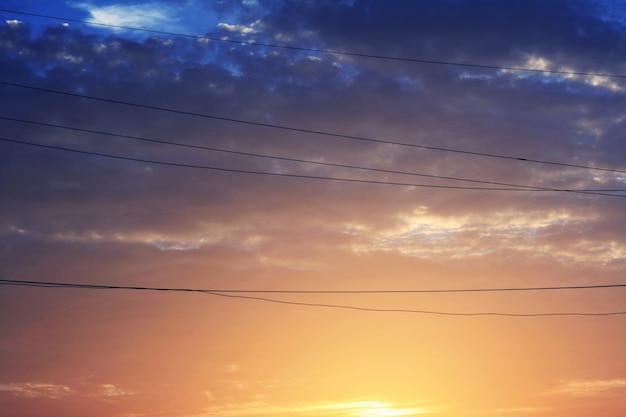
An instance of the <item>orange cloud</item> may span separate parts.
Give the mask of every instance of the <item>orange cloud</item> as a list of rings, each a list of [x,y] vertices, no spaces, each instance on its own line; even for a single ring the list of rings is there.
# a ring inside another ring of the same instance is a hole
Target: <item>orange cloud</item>
[[[66,397],[75,394],[74,390],[68,386],[59,384],[41,383],[28,382],[24,383],[14,383],[0,384],[0,391],[7,391],[12,393],[15,395],[30,398],[44,398],[57,399]]]
[[[606,380],[574,380],[564,381],[549,393],[552,394],[564,394],[578,396],[593,396],[613,393],[616,391],[626,390],[626,379],[610,379]]]

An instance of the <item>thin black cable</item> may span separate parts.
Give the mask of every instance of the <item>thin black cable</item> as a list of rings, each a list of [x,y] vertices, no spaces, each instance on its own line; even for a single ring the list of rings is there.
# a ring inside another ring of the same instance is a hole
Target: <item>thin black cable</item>
[[[124,289],[158,291],[189,292],[236,293],[260,293],[283,294],[405,294],[428,293],[455,293],[478,292],[500,292],[551,291],[606,289],[617,288],[626,288],[626,283],[571,286],[535,287],[506,287],[484,288],[464,288],[442,289],[410,289],[388,290],[261,290],[239,289],[198,289],[163,287],[123,286],[91,284],[65,283],[41,281],[32,281],[0,279],[0,283],[20,285],[63,286],[68,286],[80,288],[107,289]]]
[[[247,152],[230,150],[219,148],[181,143],[163,140],[120,134],[95,130],[62,125],[15,118],[11,117],[0,116],[0,120],[6,120],[42,126],[52,127],[81,132],[103,135],[153,143],[163,144],[194,149],[205,150],[238,155],[292,162],[304,163],[322,166],[345,168],[373,172],[387,173],[430,178],[444,180],[449,180],[492,185],[523,188],[531,190],[559,191],[552,188],[546,187],[532,186],[489,181],[435,175],[384,169],[351,165],[308,160]],[[579,191],[606,192],[626,192],[626,189],[575,189]]]
[[[344,305],[320,303],[311,303],[290,301],[273,299],[262,297],[257,297],[237,295],[209,292],[204,291],[205,294],[223,297],[255,300],[267,302],[300,306],[319,307],[345,309],[374,312],[403,313],[455,316],[495,316],[518,317],[532,317],[555,316],[603,316],[626,315],[626,311],[597,313],[581,312],[534,313],[513,313],[491,312],[475,312],[469,313],[425,310],[372,308]]]
[[[563,189],[537,189],[515,188],[477,187],[454,186],[393,182],[389,181],[382,181],[359,179],[355,179],[297,174],[277,173],[249,170],[244,170],[198,165],[186,164],[145,159],[106,154],[97,152],[80,150],[62,147],[0,137],[0,141],[58,150],[63,151],[122,160],[178,167],[219,171],[225,172],[284,177],[323,180],[358,183],[430,188],[482,191],[514,191],[537,192],[563,192],[613,197],[626,198],[626,195],[610,194],[600,192]]]
[[[0,81],[0,85],[15,87],[85,99],[129,106],[139,108],[162,111],[177,114],[243,124],[288,131],[318,135],[353,140],[431,150],[502,159],[567,167],[619,173],[626,173],[626,170],[612,169],[533,159],[470,151],[439,147],[406,143],[358,136],[341,134],[310,129],[300,128],[232,118],[167,108],[100,97],[28,85],[4,81]]]
[[[367,171],[407,175],[439,179],[460,181],[485,184],[525,188],[530,189],[549,189],[545,187],[538,187],[469,179],[442,176],[383,169],[350,165],[307,160],[246,152],[196,145],[186,144],[149,138],[133,136],[67,126],[1,116],[0,119],[51,127],[60,128],[75,131],[104,135],[135,140],[183,147],[204,150],[247,156],[293,162],[312,164],[316,165],[354,169]],[[626,191],[626,190],[610,190],[613,191]],[[607,191],[605,190],[591,190],[594,191]]]
[[[51,19],[97,26],[151,33],[162,35],[181,37],[242,45],[248,45],[262,47],[277,48],[296,51],[320,53],[355,57],[425,64],[466,67],[501,70],[524,72],[557,74],[564,75],[593,76],[611,78],[626,78],[626,75],[588,72],[557,70],[536,69],[520,67],[512,67],[458,62],[399,57],[352,52],[327,49],[302,47],[267,43],[244,40],[236,40],[205,36],[179,33],[149,29],[103,23],[89,21],[13,10],[7,9],[0,9],[0,12],[5,12],[42,18]]]
[[[30,282],[22,281],[0,280],[0,285],[13,285],[31,287],[66,288],[102,290],[123,290],[156,291],[193,292],[222,297],[230,298],[254,300],[281,304],[301,306],[345,309],[361,311],[378,312],[423,314],[454,316],[490,316],[523,317],[564,316],[603,316],[626,315],[626,311],[590,313],[592,312],[567,312],[545,313],[512,313],[490,312],[475,312],[469,313],[408,309],[391,309],[362,307],[337,304],[300,302],[259,297],[229,294],[210,290],[186,289],[161,288],[99,285],[52,283],[48,285],[44,282]]]
[[[203,165],[195,165],[135,158],[74,149],[56,146],[11,139],[0,137],[0,141],[46,148],[95,156],[138,162],[178,167],[199,169],[212,170],[227,172],[284,177],[313,179],[372,184],[421,187],[434,188],[476,190],[503,191],[529,191],[529,190],[518,188],[495,188],[453,186],[408,183],[390,182],[370,180],[354,179],[319,176],[295,174],[276,173],[248,170],[243,170],[215,167]],[[617,195],[588,192],[579,192],[586,194],[594,194],[608,196],[626,197]],[[536,191],[547,191],[545,190],[533,190]]]

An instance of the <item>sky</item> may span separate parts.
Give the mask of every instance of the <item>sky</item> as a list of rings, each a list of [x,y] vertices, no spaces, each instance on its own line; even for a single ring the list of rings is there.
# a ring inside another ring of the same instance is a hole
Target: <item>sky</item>
[[[407,1],[358,0],[90,1],[8,1],[0,6],[0,410],[0,416],[99,417],[418,417],[624,417],[626,410],[626,1],[491,0]],[[154,291],[145,288],[203,290],[207,291]]]

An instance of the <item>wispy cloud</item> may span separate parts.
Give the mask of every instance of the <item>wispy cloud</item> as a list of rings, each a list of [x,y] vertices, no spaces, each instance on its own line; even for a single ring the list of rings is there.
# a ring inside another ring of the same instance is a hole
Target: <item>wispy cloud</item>
[[[8,26],[15,28],[21,25],[23,25],[23,22],[15,19],[10,19],[12,20],[7,20],[5,21]]]
[[[86,2],[74,2],[69,5],[87,11],[90,15],[89,22],[120,26],[124,26],[148,28],[156,27],[167,30],[180,30],[182,27],[173,16],[172,9],[164,3],[157,2],[138,4],[116,4],[101,6]]]
[[[69,396],[75,394],[74,390],[68,386],[59,384],[27,382],[26,382],[24,383],[10,383],[0,384],[0,391],[5,391],[10,392],[17,396],[32,398],[46,398],[55,399],[64,398]]]
[[[466,258],[488,255],[496,250],[504,249],[522,254],[538,253],[549,254],[557,259],[578,263],[593,262],[609,262],[622,259],[626,252],[626,248],[618,242],[612,242],[608,249],[606,242],[599,243],[580,235],[566,242],[553,242],[555,235],[566,230],[574,230],[599,220],[593,215],[583,215],[562,210],[543,212],[524,212],[512,210],[492,213],[489,217],[475,215],[443,216],[431,213],[427,207],[419,207],[412,212],[397,215],[395,226],[386,229],[372,230],[363,225],[350,225],[349,232],[356,239],[350,245],[351,250],[357,253],[367,253],[377,251],[399,253],[406,256],[425,258],[447,257]]]
[[[0,391],[10,392],[16,396],[31,398],[39,398],[60,399],[72,396],[97,397],[109,401],[116,398],[135,395],[135,392],[110,383],[98,384],[84,383],[79,386],[72,387],[67,385],[50,383],[34,382],[29,382],[17,383],[13,382],[0,384]]]
[[[50,234],[42,233],[13,226],[9,228],[8,233],[13,233],[34,239],[56,242],[79,243],[107,243],[130,244],[141,244],[153,246],[158,249],[163,251],[174,250],[181,251],[198,249],[203,246],[214,244],[222,239],[222,235],[214,232],[185,234],[177,233],[173,234],[161,233],[149,231],[140,231],[131,233],[125,232],[110,232],[90,230],[80,232],[72,231],[62,231]]]
[[[565,80],[581,82],[593,87],[607,89],[611,91],[624,91],[623,86],[609,78],[601,76],[591,75],[583,75],[575,74],[576,68],[560,65],[545,57],[533,55],[528,55],[518,67],[527,68],[539,71],[559,71],[564,73],[559,73],[541,72],[540,74],[547,80],[560,81]],[[506,70],[502,70],[502,74],[513,73],[518,77],[523,78],[538,74],[536,73],[532,74],[528,72],[522,72]]]
[[[547,393],[550,394],[563,394],[577,396],[592,396],[610,394],[618,391],[622,391],[626,390],[626,379],[608,379],[606,380],[575,380],[563,381],[556,387]]]
[[[98,395],[106,398],[115,397],[119,397],[135,395],[137,392],[127,390],[115,385],[111,384],[100,384],[99,391]]]
[[[226,31],[236,33],[242,35],[246,35],[257,32],[255,28],[254,29],[254,24],[248,26],[236,24],[230,24],[222,22],[221,21],[218,25],[217,24],[218,28],[226,30]]]
[[[488,414],[499,414],[497,415],[506,414],[527,414],[543,412],[550,411],[552,408],[544,407],[512,407],[510,408],[502,408],[487,410],[482,410],[474,414],[481,414],[479,415]]]

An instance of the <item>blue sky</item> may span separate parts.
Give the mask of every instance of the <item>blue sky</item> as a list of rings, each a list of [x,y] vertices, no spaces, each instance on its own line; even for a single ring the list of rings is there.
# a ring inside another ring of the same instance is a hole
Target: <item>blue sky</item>
[[[226,2],[195,2],[191,1],[139,2],[129,1],[125,2],[55,1],[43,1],[34,3],[8,2],[7,9],[16,8],[23,11],[50,16],[56,16],[91,22],[183,33],[194,35],[202,35],[212,32],[218,32],[218,24],[242,25],[245,20],[244,14],[249,11],[258,12],[259,7],[256,2],[244,3],[233,8]],[[34,24],[43,25],[51,24],[51,20],[34,20]],[[135,32],[126,32],[128,36],[139,37],[148,35]],[[59,23],[64,23],[63,19],[59,19]],[[89,26],[82,28],[88,30]],[[234,31],[235,27],[229,30]]]

